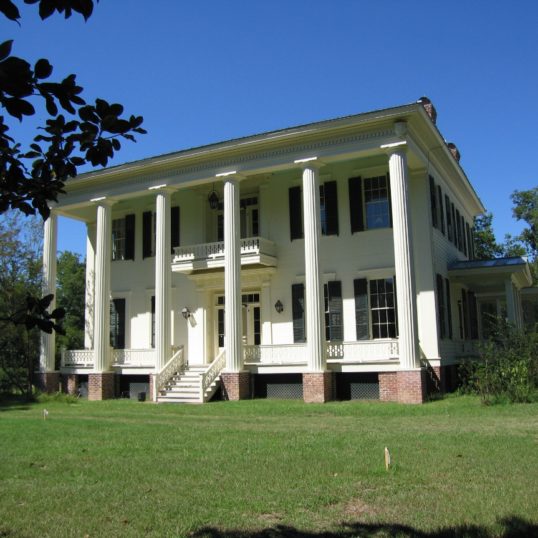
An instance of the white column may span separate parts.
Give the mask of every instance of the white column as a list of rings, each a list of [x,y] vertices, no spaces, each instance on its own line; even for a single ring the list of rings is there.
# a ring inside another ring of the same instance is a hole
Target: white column
[[[110,274],[111,252],[111,210],[112,202],[104,199],[97,201],[97,219],[95,265],[94,326],[94,372],[105,372],[109,370],[111,357],[110,348]]]
[[[86,256],[86,275],[85,298],[85,336],[84,343],[85,349],[94,349],[94,344],[93,340],[94,334],[94,289],[95,267],[95,223],[87,223]]]
[[[52,209],[49,216],[44,223],[43,262],[42,273],[43,271],[43,281],[42,292],[44,296],[51,294],[55,295],[48,309],[51,313],[55,308],[56,302],[56,277],[57,229],[57,217]],[[55,334],[54,330],[51,334],[41,333],[40,368],[40,372],[51,372],[55,371]]]
[[[170,191],[163,189],[157,192],[156,203],[156,245],[155,268],[155,329],[156,371],[162,369],[171,357],[171,333],[170,310],[171,280],[171,214]]]
[[[295,161],[303,167],[302,184],[304,223],[305,262],[305,280],[306,330],[308,369],[312,372],[322,372],[326,370],[326,365],[324,349],[325,337],[323,307],[323,293],[319,260],[319,239],[321,232],[319,191],[319,163],[314,159]]]
[[[238,372],[242,370],[243,363],[242,350],[242,324],[240,266],[241,261],[240,250],[240,213],[239,198],[240,190],[238,178],[229,176],[224,178],[224,242],[225,264],[224,274],[225,286],[225,336],[226,370],[230,372]]]
[[[419,367],[419,346],[418,342],[414,264],[412,244],[411,222],[408,199],[408,180],[407,161],[404,142],[389,149],[389,164],[392,210],[395,270],[396,280],[398,319],[400,368],[404,370]]]

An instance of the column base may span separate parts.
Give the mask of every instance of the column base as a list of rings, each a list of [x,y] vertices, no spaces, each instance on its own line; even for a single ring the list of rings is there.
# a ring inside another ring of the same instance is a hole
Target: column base
[[[156,399],[154,396],[154,386],[156,374],[149,374],[148,379],[149,377],[149,386],[147,398],[150,401],[156,401]]]
[[[305,403],[324,403],[333,400],[334,388],[334,376],[332,372],[327,371],[323,372],[317,372],[303,373],[302,377],[303,381],[303,399]]]
[[[240,372],[223,372],[220,377],[222,386],[223,396],[225,400],[234,400],[251,399],[251,374],[247,371],[242,371]]]
[[[72,395],[77,395],[79,388],[79,374],[62,374],[62,392]]]
[[[422,404],[426,399],[426,371],[423,369],[416,369],[412,370],[405,370],[397,371],[398,398],[398,402],[408,404]]]
[[[45,393],[49,394],[58,392],[60,387],[60,375],[58,371],[54,372],[37,372],[35,375],[35,383],[39,390]]]
[[[394,402],[398,402],[398,387],[397,372],[380,372],[378,375],[379,385],[380,399],[381,401]]]
[[[112,372],[103,372],[101,373],[90,373],[88,376],[88,400],[103,400],[115,398],[115,374]]]

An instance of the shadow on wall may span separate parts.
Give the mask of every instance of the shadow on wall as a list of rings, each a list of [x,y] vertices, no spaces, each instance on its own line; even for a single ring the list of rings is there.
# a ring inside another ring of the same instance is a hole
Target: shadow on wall
[[[489,537],[514,538],[538,536],[538,526],[521,518],[513,516],[498,521],[503,528],[501,533],[492,529],[481,526],[470,525],[453,527],[447,527],[427,532],[418,530],[412,527],[391,523],[370,524],[360,523],[348,523],[332,531],[308,532],[284,525],[278,525],[258,531],[228,530],[224,531],[211,527],[203,528],[189,535],[196,538],[348,538],[397,536],[403,538],[485,538]]]

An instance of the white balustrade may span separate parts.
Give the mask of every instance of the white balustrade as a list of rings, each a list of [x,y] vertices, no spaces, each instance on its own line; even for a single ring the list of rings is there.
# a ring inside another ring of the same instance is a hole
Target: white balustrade
[[[61,363],[62,367],[86,367],[92,367],[94,363],[94,350],[67,350],[63,349],[61,353]]]
[[[206,391],[220,374],[224,367],[226,363],[226,359],[225,350],[222,350],[217,356],[211,364],[207,367],[205,371],[200,373],[200,398],[203,403],[205,400]]]
[[[306,344],[286,344],[282,345],[259,345],[261,346],[247,345],[243,346],[244,363],[275,364],[299,364],[307,362],[306,351]]]
[[[161,370],[154,375],[153,392],[153,400],[156,401],[157,395],[166,385],[175,374],[181,372],[185,369],[185,359],[182,345],[174,354],[171,359],[167,362]]]
[[[224,241],[176,247],[174,249],[173,263],[190,262],[208,260],[224,260]],[[274,243],[266,239],[258,237],[241,238],[241,255],[258,255],[262,254],[274,256],[276,251]]]
[[[140,366],[155,367],[155,349],[116,349],[112,351],[113,365],[132,366]]]
[[[376,340],[356,342],[340,342],[338,343],[326,342],[326,356],[327,360],[335,359],[345,361],[367,363],[365,362],[381,361],[398,358],[399,354],[398,340],[394,339],[390,340]]]

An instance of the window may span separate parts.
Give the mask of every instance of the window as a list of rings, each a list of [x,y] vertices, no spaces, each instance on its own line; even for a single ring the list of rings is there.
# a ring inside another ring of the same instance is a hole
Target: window
[[[431,213],[432,221],[432,225],[434,228],[438,228],[438,220],[437,199],[434,179],[430,174],[429,178],[430,194]]]
[[[123,218],[112,220],[112,261],[123,260],[134,260],[135,219],[135,215],[127,215]]]
[[[440,225],[440,229],[443,235],[445,234],[445,225],[444,214],[443,199],[442,190],[440,186],[437,186],[438,200],[439,213]]]
[[[110,303],[110,345],[115,349],[125,349],[125,304],[126,302],[124,298],[118,298],[112,300]]]
[[[156,213],[151,211],[143,212],[143,258],[152,257],[156,255]],[[174,247],[180,246],[180,210],[179,206],[173,206],[170,213],[171,221],[171,247],[172,255],[174,252]]]
[[[356,327],[357,340],[388,338],[397,338],[397,313],[395,289],[395,281],[393,277],[390,278],[369,280],[365,279],[354,279],[355,303]]]
[[[449,197],[445,193],[445,209],[446,215],[447,233],[447,237],[449,241],[453,241],[454,236],[453,231],[453,222],[451,214],[451,203]]]
[[[304,300],[304,284],[300,283],[292,285],[292,306],[293,328],[293,333],[294,343],[306,342],[306,336]]]
[[[443,339],[446,338],[446,317],[445,294],[443,278],[440,274],[436,274],[437,300],[437,309],[439,334],[439,338]]]
[[[391,226],[390,188],[388,175],[366,178],[356,177],[348,179],[350,210],[351,233],[369,229],[386,228]]]
[[[336,181],[329,181],[319,186],[320,194],[320,208],[321,230],[322,235],[338,235],[339,231],[338,218],[337,187]],[[290,240],[299,239],[304,238],[303,225],[302,196],[302,191],[300,186],[296,186],[289,189],[289,207],[290,229]]]
[[[462,223],[462,219],[458,210],[456,208],[456,214],[457,236],[457,246],[460,251],[463,252],[463,242]]]
[[[331,281],[324,285],[324,303],[325,321],[326,341],[343,341],[343,311],[341,285],[341,281]]]

